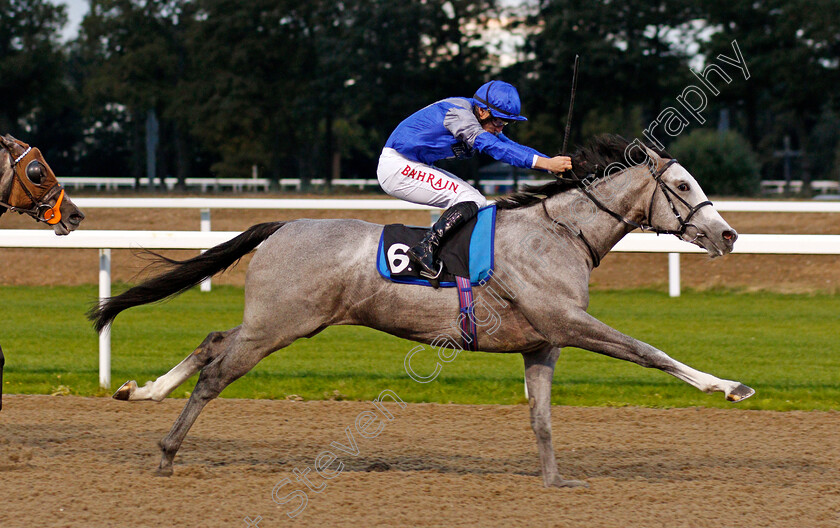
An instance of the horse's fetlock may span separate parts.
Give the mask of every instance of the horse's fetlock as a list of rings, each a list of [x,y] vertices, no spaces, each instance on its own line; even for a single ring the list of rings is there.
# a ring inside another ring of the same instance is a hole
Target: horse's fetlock
[[[163,455],[171,457],[177,452],[178,448],[174,441],[168,440],[168,437],[164,437],[157,443]]]

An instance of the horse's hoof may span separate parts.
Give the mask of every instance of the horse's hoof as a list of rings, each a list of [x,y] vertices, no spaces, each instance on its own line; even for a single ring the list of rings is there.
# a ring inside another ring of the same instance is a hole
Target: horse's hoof
[[[158,467],[155,471],[155,476],[160,477],[171,477],[173,473],[173,468],[170,466],[166,467]]]
[[[755,394],[755,390],[743,384],[739,384],[736,388],[726,395],[726,399],[731,402],[739,402],[750,397]]]
[[[576,488],[578,487],[589,488],[589,485],[586,481],[557,479],[551,483],[548,487],[569,488]]]
[[[131,395],[137,388],[137,383],[134,379],[126,382],[121,386],[117,390],[113,395],[112,398],[118,400],[124,401],[128,401]]]

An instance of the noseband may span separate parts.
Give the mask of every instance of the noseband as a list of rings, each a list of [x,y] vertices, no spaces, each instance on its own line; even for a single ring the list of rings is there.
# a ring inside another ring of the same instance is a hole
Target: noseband
[[[13,211],[28,215],[37,220],[52,225],[57,224],[61,219],[60,207],[64,197],[64,188],[57,182],[38,198],[33,195],[24,182],[19,170],[26,171],[28,167],[24,168],[19,163],[32,151],[32,147],[28,147],[21,155],[12,160],[10,151],[9,153],[13,182],[9,186],[9,196],[12,192],[15,178],[20,186],[33,205],[29,208],[16,207],[0,199],[0,207]],[[59,195],[54,205],[50,205],[49,200],[57,193]],[[41,163],[37,160],[29,163]]]

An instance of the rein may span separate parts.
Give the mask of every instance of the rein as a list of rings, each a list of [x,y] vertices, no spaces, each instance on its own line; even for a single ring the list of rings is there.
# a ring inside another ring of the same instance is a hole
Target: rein
[[[12,160],[10,151],[9,156],[11,163],[12,181],[9,187],[9,196],[12,192],[15,177],[19,185],[32,203],[31,208],[16,207],[0,199],[0,207],[20,213],[29,215],[36,220],[51,225],[57,224],[61,219],[60,207],[62,203],[65,193],[61,185],[57,182],[39,198],[35,197],[25,184],[18,170],[20,162],[33,150],[30,145],[21,155]],[[49,204],[49,199],[57,193],[59,193],[54,206]]]
[[[708,200],[699,203],[693,206],[681,197],[667,184],[663,181],[662,176],[671,166],[677,163],[677,159],[669,159],[667,163],[655,173],[648,165],[649,172],[656,182],[667,200],[673,214],[680,225],[679,229],[663,229],[650,224],[656,192],[656,188],[651,196],[647,214],[647,223],[636,222],[610,209],[597,198],[588,188],[587,182],[590,176],[595,176],[590,174],[585,178],[570,178],[566,177],[558,178],[558,181],[568,182],[576,184],[586,197],[590,199],[594,205],[617,220],[638,229],[658,234],[672,234],[679,237],[683,236],[689,226],[693,226],[690,222],[691,218],[704,206],[713,206],[712,202]],[[579,229],[577,234],[585,244],[593,260],[594,268],[600,264],[600,258]],[[688,208],[689,212],[684,220],[677,208],[673,198],[675,198]],[[554,223],[568,227],[551,217],[546,206],[547,197],[541,201],[545,215]]]
[[[594,249],[585,237],[579,228],[576,234],[582,241],[586,247],[593,261],[593,267],[598,267],[600,263],[601,258]],[[546,199],[541,200],[543,210],[545,214],[553,224],[563,226],[571,231],[570,227],[552,218],[547,209],[546,203]]]

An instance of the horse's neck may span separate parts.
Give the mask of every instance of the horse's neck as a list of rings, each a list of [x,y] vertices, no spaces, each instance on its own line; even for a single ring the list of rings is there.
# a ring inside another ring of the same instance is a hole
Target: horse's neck
[[[550,197],[546,204],[549,214],[559,223],[564,225],[576,234],[580,233],[593,252],[597,254],[598,260],[604,256],[628,233],[635,228],[599,208],[578,188]],[[651,179],[645,167],[633,167],[610,179],[603,179],[588,187],[589,191],[605,206],[615,213],[629,220],[639,223],[645,218],[647,204],[653,191]]]

